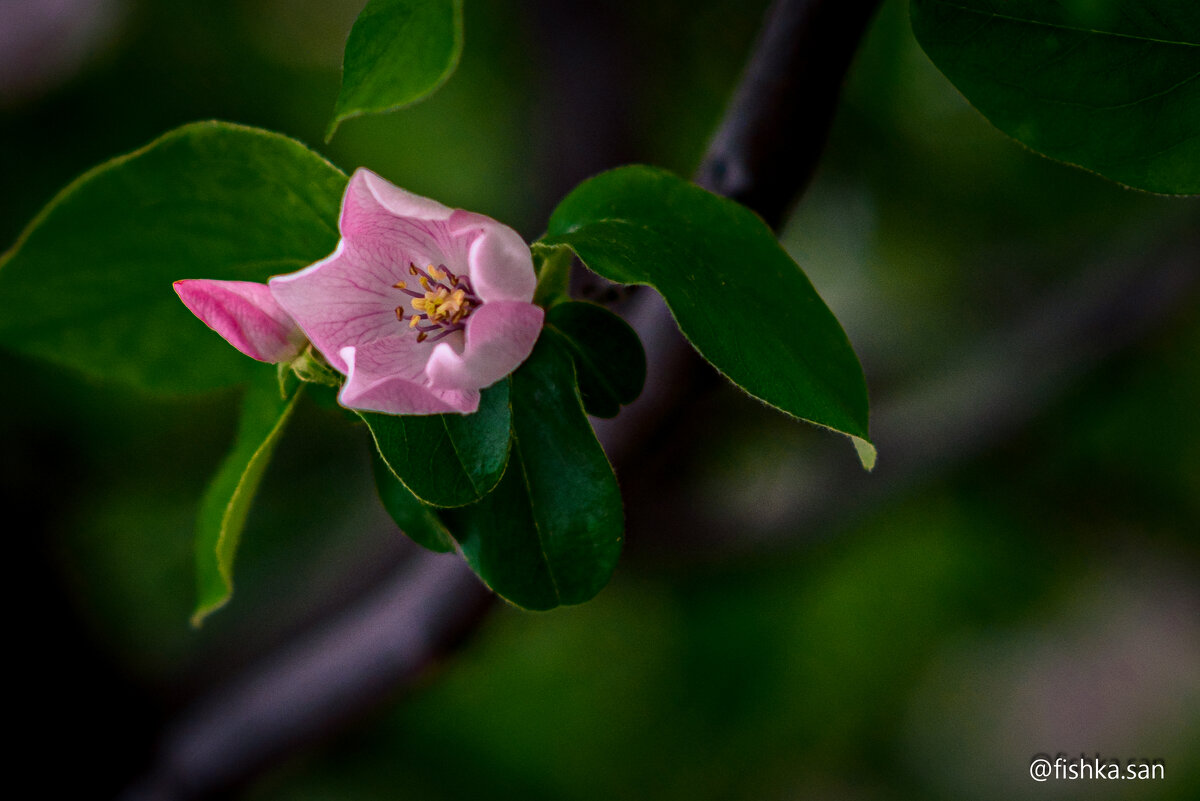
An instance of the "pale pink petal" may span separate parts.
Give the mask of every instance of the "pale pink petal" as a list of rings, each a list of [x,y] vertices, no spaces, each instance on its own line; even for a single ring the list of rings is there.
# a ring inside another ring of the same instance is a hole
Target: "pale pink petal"
[[[357,247],[389,256],[399,269],[407,270],[410,261],[420,266],[457,263],[460,268],[465,268],[467,250],[473,237],[454,237],[445,224],[453,212],[448,207],[393,186],[369,170],[359,169],[351,178],[343,198],[339,226],[343,239],[353,242]]]
[[[354,220],[376,217],[409,218],[423,220],[446,220],[452,215],[452,209],[436,201],[415,194],[394,185],[367,168],[359,168],[351,177],[343,200],[342,219],[342,234],[347,233],[344,226],[348,214]]]
[[[485,301],[531,301],[536,287],[536,276],[529,247],[516,231],[486,216],[460,210],[454,212],[449,221],[449,230],[459,237],[473,235],[467,259],[471,281],[478,295]]]
[[[342,348],[361,344],[402,332],[406,326],[396,318],[396,307],[407,307],[410,299],[394,287],[400,273],[377,254],[360,249],[343,239],[335,252],[325,259],[295,273],[272,277],[269,282],[270,290],[278,304],[297,321],[308,338],[336,369],[345,374],[349,369],[338,354]]]
[[[253,282],[200,279],[175,281],[174,289],[189,310],[241,352],[257,360],[272,363],[292,361],[306,345],[303,333],[288,313],[276,301],[267,285]]]
[[[476,389],[486,387],[515,370],[530,354],[542,328],[544,313],[540,307],[528,303],[509,301],[492,301],[481,306],[466,320],[465,345],[460,352],[447,343],[438,343],[424,368],[432,387],[444,389]]]
[[[348,378],[339,395],[339,402],[348,408],[392,414],[422,415],[455,412],[467,414],[478,410],[480,395],[478,388],[465,390],[447,389],[432,389],[419,383],[415,383],[387,370],[393,361],[388,351],[389,342],[367,344],[361,348],[347,347],[342,349],[339,356],[348,366]]]
[[[400,326],[402,333],[397,333],[368,342],[356,347],[359,372],[375,376],[388,375],[419,384],[427,384],[424,373],[424,366],[436,345],[428,341],[418,342],[414,333],[406,326]]]

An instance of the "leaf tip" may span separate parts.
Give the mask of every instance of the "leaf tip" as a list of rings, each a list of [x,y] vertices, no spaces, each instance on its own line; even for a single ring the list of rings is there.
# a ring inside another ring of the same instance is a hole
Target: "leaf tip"
[[[228,593],[219,599],[200,602],[197,606],[190,618],[190,625],[192,629],[199,630],[210,615],[214,613],[225,606],[231,597],[231,593]]]
[[[866,440],[856,436],[850,435],[851,440],[855,448],[857,454],[864,469],[869,472],[873,471],[877,458],[877,451],[874,445]]]

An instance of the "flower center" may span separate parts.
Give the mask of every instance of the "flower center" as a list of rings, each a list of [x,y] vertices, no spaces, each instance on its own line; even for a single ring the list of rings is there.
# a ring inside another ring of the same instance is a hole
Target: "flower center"
[[[412,310],[408,318],[409,328],[417,330],[417,342],[431,341],[435,342],[465,328],[464,322],[474,309],[483,303],[474,291],[467,276],[457,276],[444,265],[429,265],[423,270],[410,262],[409,273],[416,277],[422,293],[408,288],[408,281],[399,281],[392,286],[413,298],[410,304]],[[395,308],[397,320],[405,321],[406,310],[403,305]]]

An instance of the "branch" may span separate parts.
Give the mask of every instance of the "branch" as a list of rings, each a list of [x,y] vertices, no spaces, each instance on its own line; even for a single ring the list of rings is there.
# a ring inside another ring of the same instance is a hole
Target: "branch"
[[[830,437],[824,447],[815,447],[791,468],[787,495],[765,504],[770,514],[755,520],[753,508],[716,514],[696,497],[651,481],[656,491],[641,504],[629,539],[650,550],[669,550],[672,560],[715,561],[828,537],[893,498],[1005,442],[1069,392],[1083,375],[1168,325],[1174,315],[1195,309],[1200,301],[1196,215],[1191,215],[1169,236],[1170,246],[1148,249],[1142,241],[1125,244],[1123,256],[1088,265],[1064,287],[1048,292],[1008,327],[977,341],[930,372],[937,377],[877,399],[872,406],[872,435],[881,457],[875,472],[865,474],[840,437]],[[668,536],[669,530],[690,532],[684,554]],[[670,449],[675,460],[681,459],[678,449]]]
[[[880,0],[776,0],[769,9],[753,55],[696,176],[697,184],[733,199],[756,211],[772,228],[778,229],[791,206],[814,174],[834,119],[844,77]]]
[[[162,740],[159,759],[152,772],[124,794],[125,801],[160,801],[164,799],[195,799],[222,795],[286,755],[343,727],[400,687],[410,684],[479,622],[494,599],[456,555],[421,552],[377,587],[369,596],[291,646],[279,650],[185,712]]]

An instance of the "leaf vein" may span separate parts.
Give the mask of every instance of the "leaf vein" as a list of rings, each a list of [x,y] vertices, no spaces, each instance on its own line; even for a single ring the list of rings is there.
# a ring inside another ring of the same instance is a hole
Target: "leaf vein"
[[[962,12],[1005,21],[1079,33],[1113,37],[1158,44],[1183,47],[1200,47],[1200,42],[1178,41],[1147,36],[1074,26],[1066,24],[1032,19],[975,8],[946,0],[928,0],[932,4],[936,4]]]

